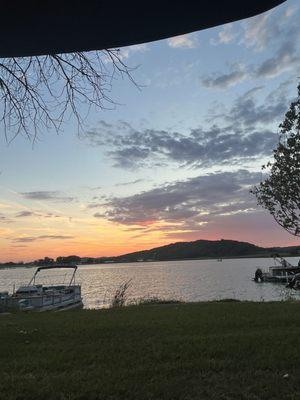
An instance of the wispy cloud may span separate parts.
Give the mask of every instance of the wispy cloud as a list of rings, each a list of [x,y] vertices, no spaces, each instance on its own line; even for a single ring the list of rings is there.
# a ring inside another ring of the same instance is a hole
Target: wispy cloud
[[[239,33],[236,31],[232,23],[230,23],[225,25],[224,25],[222,29],[220,31],[217,36],[217,39],[213,38],[210,41],[211,44],[215,45],[224,44],[228,44],[233,42],[237,37]]]
[[[168,39],[167,42],[170,47],[175,48],[191,49],[197,47],[198,43],[197,36],[196,38],[195,34],[183,34],[185,35],[181,35],[173,37]]]
[[[253,17],[248,20],[243,24],[244,32],[244,36],[242,42],[248,47],[252,47],[259,51],[264,50],[269,43],[273,35],[277,32],[279,28],[278,24],[274,20],[270,18],[272,12],[268,12],[257,16]]]
[[[93,215],[95,218],[105,218],[105,214],[104,213],[100,213],[98,212]]]
[[[11,223],[13,222],[11,218],[6,216],[7,215],[5,215],[1,213],[0,214],[0,222],[5,223]]]
[[[34,216],[35,214],[34,212],[25,210],[26,211],[21,211],[19,212],[15,215],[17,218],[28,217]]]
[[[120,49],[120,58],[122,59],[126,59],[137,53],[142,53],[148,50],[148,47],[146,43],[142,43],[144,44],[140,44],[124,47]]]
[[[89,209],[93,209],[101,207],[103,204],[104,203],[91,203],[87,205],[86,208]]]
[[[290,17],[296,13],[297,9],[297,7],[293,5],[294,6],[290,5],[292,6],[288,6],[285,11],[285,17],[289,18]]]
[[[283,42],[279,49],[275,53],[275,55],[255,65],[249,65],[247,66],[239,64],[234,64],[229,72],[214,72],[208,75],[201,77],[201,82],[204,87],[211,89],[224,90],[241,83],[242,82],[247,79],[273,78],[283,73],[288,70],[294,70],[299,66],[300,58],[295,43],[295,36],[291,36],[287,41]]]
[[[300,57],[297,53],[294,41],[294,39],[284,42],[273,57],[267,59],[254,69],[254,76],[258,78],[273,78],[288,70],[293,69],[299,65],[300,61]]]
[[[48,212],[44,213],[46,212],[33,211],[25,210],[23,211],[21,211],[16,214],[15,217],[19,218],[34,217],[49,218],[53,217],[57,218],[61,217],[59,215]]]
[[[101,189],[103,188],[100,186],[97,186],[93,187],[88,188],[92,191],[102,190]]]
[[[291,81],[287,81],[282,83],[278,88],[273,91],[262,101],[258,102],[254,95],[256,93],[262,89],[262,87],[256,87],[247,92],[243,95],[237,97],[230,109],[225,112],[222,116],[228,122],[249,128],[250,127],[255,127],[258,125],[265,126],[268,124],[280,121],[286,111],[290,99],[287,98],[287,88]],[[268,145],[273,145],[269,141]]]
[[[145,179],[139,178],[141,179],[138,179],[131,181],[119,183],[115,184],[116,187],[125,186],[133,185],[143,182],[148,181]]]
[[[300,58],[297,44],[299,40],[300,33],[299,28],[299,14],[296,15],[296,9],[291,6],[287,6],[256,16],[247,20],[239,25],[242,29],[238,29],[235,25],[229,24],[225,25],[219,33],[217,39],[212,39],[211,43],[215,45],[232,43],[236,38],[240,45],[244,45],[248,49],[260,54],[260,59],[257,64],[251,63],[248,65],[237,63],[233,64],[228,72],[214,72],[206,76],[201,77],[202,85],[208,88],[215,89],[226,89],[242,82],[247,79],[269,78],[273,78],[291,69],[296,69],[300,62]],[[271,48],[273,55],[262,59],[263,54],[267,54]],[[258,57],[257,53],[254,57]]]
[[[246,79],[248,72],[245,66],[241,64],[235,64],[231,69],[231,71],[226,73],[218,73],[216,72],[209,75],[201,78],[202,85],[208,88],[226,89],[239,83]]]
[[[31,191],[29,192],[24,192],[20,193],[24,198],[32,200],[44,200],[58,202],[71,202],[75,200],[75,197],[67,196],[63,193],[59,191]]]
[[[67,235],[42,235],[38,236],[24,236],[18,237],[13,239],[12,242],[17,243],[27,243],[36,241],[47,240],[67,240],[75,238],[73,237],[75,236]]]
[[[286,5],[286,6],[271,10],[265,13],[248,19],[242,23],[243,33],[240,43],[249,48],[253,48],[256,52],[261,52],[283,41],[285,41],[294,34],[290,30],[298,30],[298,18],[295,14],[298,9],[293,5]]]

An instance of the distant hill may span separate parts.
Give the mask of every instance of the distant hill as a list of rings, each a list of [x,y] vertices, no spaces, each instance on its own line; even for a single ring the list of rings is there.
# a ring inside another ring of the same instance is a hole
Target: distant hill
[[[45,257],[44,259],[26,263],[17,263],[11,262],[0,264],[0,268],[13,267],[22,267],[36,265],[52,265],[69,263],[84,264],[94,264],[120,262],[157,261],[210,258],[216,259],[221,258],[250,257],[269,257],[275,254],[279,254],[284,257],[289,256],[300,256],[300,246],[263,248],[247,242],[243,242],[232,240],[221,239],[216,241],[204,240],[200,240],[188,242],[179,242],[147,250],[140,251],[112,257],[82,257],[76,256],[58,257],[56,260]]]
[[[164,261],[165,260],[176,260],[202,258],[212,258],[235,257],[240,256],[261,255],[269,252],[269,250],[250,243],[231,240],[225,240],[220,240],[214,241],[204,240],[200,240],[189,242],[179,242],[155,248],[148,250],[140,251],[106,259],[107,261],[122,262],[126,262],[158,260]]]
[[[300,246],[290,246],[286,247],[276,247],[268,248],[267,250],[272,252],[273,253],[277,253],[284,254],[282,253],[288,254],[291,256],[296,256],[300,255]]]

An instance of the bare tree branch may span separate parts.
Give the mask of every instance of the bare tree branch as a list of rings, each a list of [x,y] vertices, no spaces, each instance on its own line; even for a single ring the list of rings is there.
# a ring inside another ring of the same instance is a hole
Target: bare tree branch
[[[81,52],[66,54],[58,54],[36,57],[12,58],[0,59],[0,120],[4,127],[5,136],[7,141],[11,141],[19,134],[25,134],[29,140],[34,141],[42,130],[52,128],[58,132],[67,117],[73,115],[77,121],[79,128],[84,123],[85,115],[91,107],[102,109],[113,108],[116,104],[110,96],[113,81],[118,77],[127,77],[134,85],[138,86],[131,75],[133,68],[129,68],[123,61],[119,50],[104,50],[96,52],[85,53]]]

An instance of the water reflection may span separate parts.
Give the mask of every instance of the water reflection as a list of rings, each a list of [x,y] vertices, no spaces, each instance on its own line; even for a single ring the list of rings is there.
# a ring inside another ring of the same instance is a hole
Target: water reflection
[[[167,262],[93,265],[79,266],[77,281],[82,284],[82,291],[85,308],[97,308],[106,307],[110,302],[114,292],[120,284],[132,279],[131,285],[128,291],[128,300],[150,297],[154,297],[180,299],[186,301],[204,301],[228,298],[244,300],[263,301],[282,300],[290,296],[300,299],[300,293],[285,288],[284,285],[268,283],[255,283],[252,279],[258,266],[266,268],[272,264],[272,259],[250,259],[232,259],[221,262],[214,260],[200,260]],[[14,284],[18,286],[29,281],[34,271],[31,267],[7,270],[0,270],[0,290],[12,290]],[[288,258],[289,262],[297,264],[298,258]]]

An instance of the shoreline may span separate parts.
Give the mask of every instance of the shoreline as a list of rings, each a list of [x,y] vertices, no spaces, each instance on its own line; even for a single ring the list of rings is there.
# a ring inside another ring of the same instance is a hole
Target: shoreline
[[[196,260],[202,261],[209,260],[214,260],[218,263],[218,260],[245,259],[250,258],[248,259],[255,258],[274,258],[269,254],[255,254],[251,255],[226,256],[217,258],[218,257],[208,257],[186,258],[181,258],[161,260],[155,260],[133,261],[113,261],[93,263],[79,263],[75,265],[82,266],[104,265],[108,266],[112,264],[134,264],[132,263],[143,264],[161,262],[191,261]],[[30,268],[38,267],[38,265],[28,264],[9,265],[1,264],[0,269],[5,269]],[[279,256],[286,258],[300,258],[300,255],[292,255],[283,253]],[[55,264],[52,265],[55,266]]]

